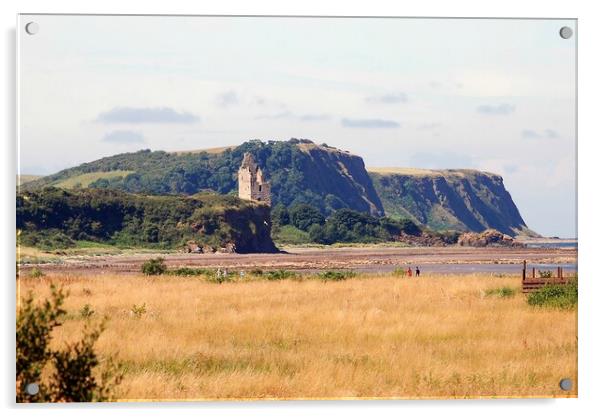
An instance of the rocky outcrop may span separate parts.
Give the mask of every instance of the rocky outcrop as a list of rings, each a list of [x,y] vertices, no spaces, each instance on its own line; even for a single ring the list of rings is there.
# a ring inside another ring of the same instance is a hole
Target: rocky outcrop
[[[488,229],[480,233],[463,233],[458,239],[458,245],[463,246],[479,247],[494,246],[521,247],[525,245],[518,242],[508,235],[502,233],[494,229]]]

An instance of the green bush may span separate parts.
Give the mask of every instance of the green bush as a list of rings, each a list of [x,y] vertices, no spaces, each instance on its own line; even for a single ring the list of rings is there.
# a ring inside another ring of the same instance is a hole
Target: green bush
[[[85,304],[80,310],[80,316],[85,319],[87,319],[94,315],[95,311],[92,309],[90,304]]]
[[[51,285],[51,297],[41,303],[35,304],[31,292],[17,311],[16,340],[16,402],[79,402],[106,401],[112,399],[114,389],[121,381],[122,375],[110,359],[98,379],[93,372],[101,363],[94,350],[94,346],[104,328],[104,322],[96,329],[86,329],[81,340],[56,350],[50,348],[53,329],[61,324],[67,312],[62,308],[66,295],[62,290]],[[27,391],[27,386],[31,383],[37,383],[39,390],[37,394],[31,396]]]
[[[160,257],[156,258],[153,258],[143,263],[141,270],[146,275],[159,275],[163,274],[168,270],[164,262],[164,259]]]
[[[290,223],[300,230],[307,232],[311,226],[315,224],[320,225],[324,224],[325,218],[318,209],[308,204],[298,204],[291,207],[289,211]]]
[[[339,281],[354,277],[356,274],[352,271],[324,271],[326,272],[319,273],[318,276],[321,279],[327,281]]]
[[[211,276],[215,274],[215,271],[210,269],[200,268],[181,267],[173,270],[168,270],[164,273],[168,275],[181,276],[199,276],[203,275],[207,276]]]
[[[296,277],[297,275],[296,273],[291,271],[285,270],[277,270],[273,271],[269,271],[263,275],[268,279],[266,280],[280,280],[292,278]]]
[[[492,296],[502,298],[508,298],[512,297],[516,294],[517,290],[513,288],[504,286],[506,287],[491,289],[486,290],[485,293],[486,296]]]
[[[538,271],[539,277],[542,278],[552,278],[553,274],[552,271],[546,270],[544,271]]]
[[[130,311],[132,315],[133,315],[137,318],[141,318],[147,312],[146,305],[144,302],[143,304],[139,306],[135,304],[132,307]]]
[[[29,274],[30,277],[35,278],[39,278],[45,276],[45,275],[42,270],[36,267],[32,268]]]
[[[567,284],[563,285],[554,284],[546,285],[539,290],[531,293],[528,296],[527,301],[529,305],[541,307],[547,307],[561,309],[571,309],[576,307],[578,303],[578,285],[576,277],[575,279]]]

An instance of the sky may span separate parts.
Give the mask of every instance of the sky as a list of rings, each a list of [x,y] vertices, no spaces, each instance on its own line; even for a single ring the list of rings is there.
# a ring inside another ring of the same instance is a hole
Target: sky
[[[19,33],[19,169],[22,174],[46,174],[106,156],[143,149],[175,151],[235,145],[250,139],[273,140],[305,138],[349,151],[363,157],[367,167],[472,168],[501,174],[528,227],[546,236],[576,237],[576,65],[576,36],[563,40],[558,33],[563,25],[576,29],[575,20],[306,18],[165,17],[21,15]],[[26,34],[23,27],[33,20],[40,26],[35,36]]]

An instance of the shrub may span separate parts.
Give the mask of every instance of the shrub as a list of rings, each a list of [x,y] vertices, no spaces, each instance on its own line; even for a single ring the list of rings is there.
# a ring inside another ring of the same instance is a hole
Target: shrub
[[[45,275],[42,270],[36,267],[32,268],[29,274],[30,277],[35,278],[39,278],[45,276]]]
[[[85,319],[87,319],[91,317],[95,312],[92,309],[90,304],[85,304],[80,310],[80,316]]]
[[[547,270],[545,271],[538,271],[539,277],[542,278],[552,278],[552,271]]]
[[[142,272],[146,275],[160,275],[165,273],[167,269],[163,258],[159,257],[157,258],[153,258],[143,263],[142,268]]]
[[[281,280],[286,279],[293,278],[297,276],[297,274],[291,271],[285,270],[277,270],[273,271],[269,271],[265,274],[263,275],[269,280]]]
[[[212,269],[198,268],[183,267],[172,270],[165,271],[167,275],[184,276],[198,276],[203,275],[210,276],[215,274],[215,271],[211,270]]]
[[[502,298],[508,298],[513,297],[516,293],[517,290],[513,288],[504,286],[506,287],[491,289],[486,290],[485,293],[486,296],[492,296]]]
[[[260,276],[263,275],[264,271],[260,269],[253,269],[248,272],[252,275]]]
[[[354,277],[356,274],[352,271],[326,271],[324,272],[318,274],[318,275],[320,279],[328,281],[338,281],[345,280],[349,278]]]
[[[397,267],[399,268],[395,268],[392,273],[395,276],[406,276],[407,274],[407,269],[401,268]]]
[[[297,204],[290,208],[289,213],[290,223],[299,229],[304,231],[308,231],[310,227],[314,224],[322,225],[325,221],[324,217],[318,209],[310,205],[306,204]]]
[[[106,401],[111,399],[113,390],[121,381],[121,375],[117,368],[110,360],[98,379],[92,372],[101,363],[93,348],[104,328],[104,322],[97,328],[92,330],[86,329],[80,341],[67,345],[61,350],[50,349],[52,330],[60,325],[67,312],[62,308],[66,296],[62,289],[51,286],[51,297],[40,304],[35,304],[31,293],[27,296],[17,313],[16,338],[16,402],[77,402]],[[27,386],[31,383],[37,383],[39,390],[36,395],[27,394]]]
[[[556,284],[546,285],[539,290],[531,293],[528,296],[527,301],[529,305],[541,307],[548,307],[562,309],[571,309],[577,306],[578,300],[578,285],[576,277],[574,280],[564,285],[560,285]]]
[[[287,209],[283,204],[280,203],[272,208],[271,213],[272,224],[275,228],[289,224],[290,219],[289,217],[289,213]]]
[[[147,312],[145,303],[143,303],[143,304],[139,306],[135,304],[132,307],[130,311],[136,318],[141,318]]]

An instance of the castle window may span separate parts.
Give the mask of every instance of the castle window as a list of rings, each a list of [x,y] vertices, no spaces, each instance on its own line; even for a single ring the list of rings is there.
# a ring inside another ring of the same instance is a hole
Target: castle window
[[[259,192],[263,191],[262,190],[262,185],[259,185]]]

